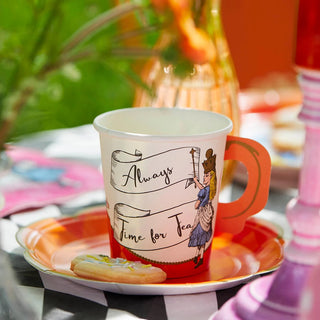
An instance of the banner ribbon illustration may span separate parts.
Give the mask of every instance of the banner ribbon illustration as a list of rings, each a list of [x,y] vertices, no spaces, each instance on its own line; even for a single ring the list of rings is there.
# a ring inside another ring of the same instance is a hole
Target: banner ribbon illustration
[[[120,150],[113,151],[111,158],[111,178],[110,183],[118,191],[125,193],[139,194],[153,192],[169,187],[178,183],[185,182],[185,188],[194,183],[193,178],[195,175],[199,176],[199,168],[200,148],[191,146],[174,149],[171,149],[160,153],[145,157],[138,150],[133,154]],[[190,150],[194,150],[192,159],[190,156]]]
[[[173,207],[160,212],[152,213],[148,210],[143,210],[119,203],[115,205],[114,210],[115,219],[114,220],[114,237],[121,245],[129,249],[137,251],[150,251],[159,250],[171,247],[188,240],[193,224],[196,211],[194,207],[195,200]],[[136,226],[141,226],[138,230]],[[191,211],[195,214],[190,214]]]

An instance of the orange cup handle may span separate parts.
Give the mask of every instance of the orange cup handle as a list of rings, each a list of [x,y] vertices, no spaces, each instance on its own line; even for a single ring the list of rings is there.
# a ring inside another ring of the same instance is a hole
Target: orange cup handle
[[[271,161],[268,151],[259,143],[253,140],[240,137],[228,136],[227,138],[225,156],[225,160],[236,160],[242,162],[247,169],[248,175],[248,180],[246,188],[242,196],[233,202],[227,203],[219,203],[218,208],[215,231],[218,232],[226,232],[235,234],[241,232],[246,222],[247,218],[260,211],[264,208],[268,199],[269,191],[271,168]]]

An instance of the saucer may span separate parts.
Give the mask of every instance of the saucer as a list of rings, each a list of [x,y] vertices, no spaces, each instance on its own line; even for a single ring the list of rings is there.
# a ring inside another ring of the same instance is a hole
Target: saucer
[[[104,207],[93,207],[72,217],[51,218],[39,221],[19,230],[17,234],[17,240],[24,249],[25,259],[34,267],[40,271],[53,276],[66,278],[73,282],[89,287],[101,290],[124,294],[153,295],[168,295],[206,292],[229,288],[245,282],[257,276],[278,269],[283,259],[283,250],[284,242],[277,226],[261,219],[251,218],[246,222],[244,229],[240,234],[234,235],[226,233],[216,235],[213,241],[210,267],[208,271],[193,276],[175,279],[168,279],[164,282],[159,284],[130,284],[89,280],[75,275],[70,269],[70,262],[75,256],[85,253],[109,254],[110,250],[107,226],[106,211]]]

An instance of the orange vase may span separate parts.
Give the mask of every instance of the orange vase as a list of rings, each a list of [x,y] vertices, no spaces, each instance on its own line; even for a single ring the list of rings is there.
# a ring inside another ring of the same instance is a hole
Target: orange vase
[[[134,107],[169,107],[192,108],[217,112],[228,116],[233,122],[233,130],[230,134],[238,135],[240,126],[240,114],[238,104],[238,92],[239,88],[238,83],[226,38],[222,26],[220,12],[220,0],[205,0],[199,21],[201,21],[200,27],[204,29],[210,34],[216,49],[217,57],[214,62],[201,65],[194,64],[191,72],[182,78],[175,75],[174,70],[175,66],[165,63],[159,58],[153,58],[148,61],[144,67],[142,73],[142,78],[151,90],[152,94],[146,90],[141,88],[137,88],[134,103]],[[226,163],[222,184],[223,188],[231,179],[235,165],[234,161]],[[168,35],[166,29],[157,44],[157,47],[161,47],[167,40]]]

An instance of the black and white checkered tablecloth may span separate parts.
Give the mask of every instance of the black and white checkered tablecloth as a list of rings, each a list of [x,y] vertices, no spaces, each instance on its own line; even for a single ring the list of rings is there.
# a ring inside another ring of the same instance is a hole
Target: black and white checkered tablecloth
[[[23,250],[15,240],[15,235],[19,227],[24,225],[24,215],[20,213],[19,217],[12,215],[1,220],[2,250],[0,261],[2,271],[0,275],[2,285],[8,284],[11,289],[15,286],[18,295],[32,310],[34,319],[56,320],[61,319],[129,319],[181,319],[185,320],[192,319],[208,319],[212,313],[220,307],[226,300],[235,295],[241,286],[214,292],[208,292],[196,294],[163,296],[159,295],[145,296],[116,294],[82,286],[63,278],[50,275],[40,272],[27,263],[23,256]],[[0,298],[2,305],[0,313],[0,319],[11,319],[6,313],[5,301],[10,303],[10,299],[4,299],[4,295],[9,295],[3,291]],[[39,209],[38,214],[32,214],[34,220],[44,218],[43,211]],[[6,261],[10,266],[9,275],[4,271]],[[14,283],[10,277],[10,270],[13,270]],[[18,305],[11,306],[16,312]],[[30,219],[26,213],[26,218],[30,223]]]

